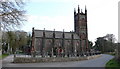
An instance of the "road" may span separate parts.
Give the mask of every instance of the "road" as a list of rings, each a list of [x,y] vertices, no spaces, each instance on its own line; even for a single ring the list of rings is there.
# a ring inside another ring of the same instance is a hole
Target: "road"
[[[115,58],[113,56],[105,54],[102,54],[102,56],[98,58],[87,60],[80,61],[76,61],[62,62],[55,62],[41,63],[25,63],[27,64],[20,63],[14,64],[16,63],[9,63],[14,59],[10,59],[14,56],[11,55],[11,57],[8,57],[3,60],[3,67],[105,67],[105,65],[110,59]]]

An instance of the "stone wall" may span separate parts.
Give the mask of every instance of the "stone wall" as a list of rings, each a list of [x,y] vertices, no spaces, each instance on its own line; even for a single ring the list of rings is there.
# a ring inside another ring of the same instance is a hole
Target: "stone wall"
[[[34,63],[47,62],[63,62],[72,61],[76,61],[87,60],[97,58],[101,56],[102,55],[94,55],[94,56],[80,57],[63,57],[65,58],[60,57],[54,58],[55,57],[49,58],[34,58],[28,57],[30,58],[24,57],[16,57],[13,62],[16,63]]]

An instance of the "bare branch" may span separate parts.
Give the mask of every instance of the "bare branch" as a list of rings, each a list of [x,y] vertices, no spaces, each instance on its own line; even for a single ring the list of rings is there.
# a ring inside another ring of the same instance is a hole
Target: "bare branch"
[[[0,2],[0,18],[2,18],[2,22],[1,23],[2,29],[8,29],[18,27],[22,25],[23,21],[26,21],[25,17],[24,13],[25,15],[25,12],[23,8],[24,6],[24,2],[22,2],[22,0],[17,1],[19,0],[14,0],[14,2],[8,0],[3,2],[2,0]]]

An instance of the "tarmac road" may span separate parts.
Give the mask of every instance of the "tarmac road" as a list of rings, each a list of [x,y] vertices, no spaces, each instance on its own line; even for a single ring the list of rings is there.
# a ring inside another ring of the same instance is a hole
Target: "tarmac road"
[[[11,55],[7,57],[4,59],[3,58],[3,62],[2,66],[5,67],[105,67],[105,64],[111,59],[115,57],[110,55],[104,54],[102,54],[102,56],[98,58],[87,60],[80,61],[76,61],[62,62],[55,62],[41,63],[28,63],[22,64],[24,63],[20,63],[14,64],[16,63],[10,63],[13,59],[13,55]]]

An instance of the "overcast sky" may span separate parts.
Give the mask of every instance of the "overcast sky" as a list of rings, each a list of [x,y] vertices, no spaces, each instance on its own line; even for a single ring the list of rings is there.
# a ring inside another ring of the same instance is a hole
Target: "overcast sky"
[[[77,11],[78,4],[84,13],[85,6],[86,4],[88,15],[88,34],[88,39],[91,41],[95,41],[97,37],[101,37],[106,35],[107,34],[114,34],[117,40],[118,38],[118,1],[120,0],[28,0],[25,8],[27,11],[27,17],[28,21],[24,23],[24,26],[20,29],[29,32],[33,31],[32,30],[32,27],[36,27],[34,28],[37,29],[43,30],[45,28],[47,30],[51,30],[55,29],[57,31],[62,31],[64,29],[66,31],[70,31],[74,30],[74,9],[75,7]]]

